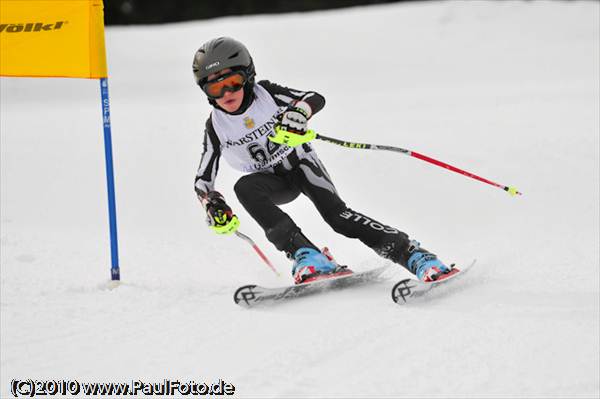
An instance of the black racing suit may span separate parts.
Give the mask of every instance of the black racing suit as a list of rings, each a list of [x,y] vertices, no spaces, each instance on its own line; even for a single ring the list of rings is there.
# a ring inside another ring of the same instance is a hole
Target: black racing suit
[[[308,246],[319,249],[306,238],[293,220],[277,206],[293,201],[302,193],[311,200],[322,217],[335,231],[349,238],[356,238],[385,258],[389,259],[406,267],[409,254],[413,250],[408,235],[349,208],[337,192],[327,171],[310,144],[303,144],[301,149],[296,149],[287,156],[284,161],[270,168],[245,175],[238,180],[234,188],[237,197],[246,210],[264,230],[267,238],[279,249],[291,257],[297,249]],[[213,189],[223,146],[209,118],[206,124],[203,158],[195,180],[196,193],[201,198]],[[324,107],[325,99],[320,94],[313,92],[302,92],[274,84],[268,81],[260,81],[259,85],[268,91],[277,105],[284,108],[295,101],[304,101],[310,105],[313,116]]]

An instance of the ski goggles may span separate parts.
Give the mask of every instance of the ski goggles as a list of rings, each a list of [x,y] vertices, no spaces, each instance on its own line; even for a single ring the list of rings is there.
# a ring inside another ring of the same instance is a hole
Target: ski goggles
[[[204,84],[202,88],[206,95],[213,99],[217,99],[223,97],[227,91],[235,92],[243,88],[246,81],[246,75],[241,71],[231,71],[212,80]]]

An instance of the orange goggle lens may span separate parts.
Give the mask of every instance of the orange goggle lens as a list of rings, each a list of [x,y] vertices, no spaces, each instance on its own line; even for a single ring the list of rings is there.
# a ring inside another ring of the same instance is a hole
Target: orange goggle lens
[[[204,90],[207,95],[213,98],[219,98],[223,97],[226,91],[236,91],[240,90],[243,86],[245,82],[245,78],[241,73],[235,73],[230,75],[224,75],[220,77],[213,81],[207,82],[204,86]]]

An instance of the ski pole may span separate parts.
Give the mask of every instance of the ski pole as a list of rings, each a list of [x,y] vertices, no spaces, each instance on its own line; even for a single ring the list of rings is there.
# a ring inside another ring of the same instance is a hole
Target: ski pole
[[[259,256],[275,274],[279,277],[281,276],[280,274],[266,256],[251,238],[242,233],[236,230],[235,235],[240,238],[252,246],[255,251]]]
[[[317,134],[315,138],[348,148],[363,149],[381,150],[397,152],[422,160],[474,179],[502,189],[513,196],[518,195],[523,195],[515,187],[505,186],[494,182],[438,160],[434,159],[420,153],[402,148],[384,145],[378,145],[362,143],[349,142]]]

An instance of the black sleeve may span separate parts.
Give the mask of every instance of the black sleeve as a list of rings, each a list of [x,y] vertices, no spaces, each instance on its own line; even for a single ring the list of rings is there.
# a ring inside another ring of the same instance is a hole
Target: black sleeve
[[[214,191],[214,185],[219,166],[219,162],[221,154],[221,144],[212,124],[212,120],[210,116],[206,123],[203,147],[204,147],[200,165],[196,174],[194,187],[196,193],[199,198],[205,197],[210,191]]]
[[[301,91],[278,85],[267,80],[258,81],[258,84],[267,90],[273,98],[278,106],[283,106],[288,105],[296,101],[305,101],[310,107],[313,115],[320,111],[325,105],[325,98],[319,93],[312,91]]]

